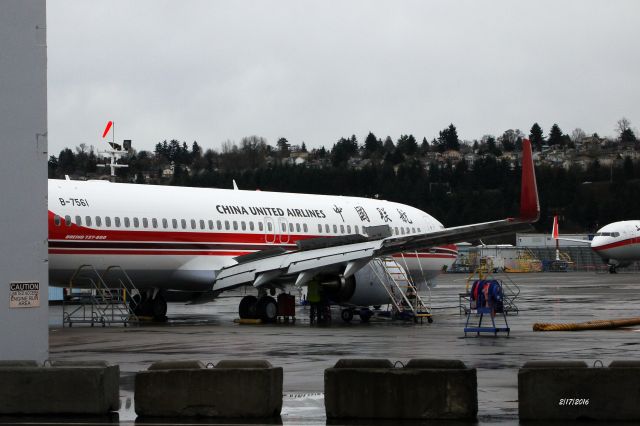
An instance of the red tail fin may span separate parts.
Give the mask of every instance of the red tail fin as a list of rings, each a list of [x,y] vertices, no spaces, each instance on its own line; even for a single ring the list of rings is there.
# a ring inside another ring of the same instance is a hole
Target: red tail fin
[[[540,211],[535,173],[533,162],[531,144],[528,139],[523,139],[522,172],[520,210],[519,219],[530,222],[536,222],[540,216]]]
[[[557,214],[554,218],[552,232],[552,238],[556,240],[559,238],[558,218]]]

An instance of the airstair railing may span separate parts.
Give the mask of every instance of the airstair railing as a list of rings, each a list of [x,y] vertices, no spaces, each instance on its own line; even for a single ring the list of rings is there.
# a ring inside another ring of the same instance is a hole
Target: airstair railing
[[[67,309],[68,302],[63,301],[63,326],[67,324],[71,326],[75,323],[88,323],[92,326],[97,323],[103,325],[115,323],[121,323],[126,326],[129,322],[135,322],[139,319],[132,311],[135,306],[126,303],[126,292],[138,291],[130,278],[122,268],[118,266],[109,267],[104,274],[100,274],[94,266],[89,264],[79,266],[74,272],[69,282],[69,288],[72,290],[79,287],[88,290],[88,293],[71,293],[70,298],[78,304],[72,309]],[[106,274],[112,270],[121,270],[123,279],[119,277],[117,286],[109,286],[105,280]]]

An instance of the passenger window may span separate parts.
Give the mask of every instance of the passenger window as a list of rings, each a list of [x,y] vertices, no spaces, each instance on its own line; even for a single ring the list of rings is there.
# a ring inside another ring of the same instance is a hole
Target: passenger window
[[[133,218],[133,223],[135,228],[139,228],[140,226],[139,219],[136,217]]]
[[[130,219],[127,217],[124,218],[124,224],[126,228],[127,226],[127,229],[130,225]]]
[[[196,229],[196,221],[195,219],[191,219],[190,221],[191,227],[192,229]]]
[[[66,215],[65,218],[65,224],[67,227],[71,226],[71,217],[68,215]]]
[[[214,228],[213,220],[208,220],[208,226],[209,230],[213,230]]]
[[[101,218],[100,216],[96,216],[96,226],[100,227],[101,225]]]
[[[111,227],[111,219],[108,215],[106,218],[105,216],[105,226],[107,227]],[[98,215],[96,218],[96,223],[99,225],[101,221],[101,219]]]
[[[296,230],[299,234],[301,231],[301,227],[299,223],[297,223],[296,226]]]
[[[82,225],[82,221],[80,216],[78,214],[75,218],[75,221],[76,225],[82,226],[80,225]]]
[[[238,223],[237,221],[233,221],[233,228],[234,230],[238,230]]]
[[[54,215],[54,222],[55,226],[59,226],[61,225],[61,221],[60,216],[56,215]]]
[[[168,220],[165,218],[163,218],[162,221],[163,228],[166,229],[168,228]]]
[[[395,227],[395,235],[399,235],[399,231],[398,227]]]
[[[121,222],[119,217],[115,217],[114,219],[115,223],[115,227],[119,227],[121,226]]]
[[[340,233],[343,234],[345,233],[344,225],[340,225]]]
[[[268,231],[271,232],[273,230],[272,225],[271,221],[270,223],[269,221],[267,224]]]
[[[330,233],[330,228],[328,224],[325,224],[325,231],[326,233]]]
[[[181,221],[180,221],[182,229],[186,229],[187,227],[186,219],[181,219]]]
[[[229,230],[230,228],[230,224],[228,220],[225,220],[225,230]]]
[[[85,218],[85,222],[86,226],[91,226],[92,222],[91,216],[86,216]]]
[[[263,223],[262,222],[258,222],[258,229],[259,231],[263,231],[264,229]]]
[[[322,225],[320,224],[318,224],[318,233],[322,233]]]
[[[286,223],[282,223],[281,225],[282,229],[282,232],[286,232]]]
[[[241,228],[242,230],[246,230],[246,223],[243,221],[241,221]]]
[[[303,225],[303,230],[306,234],[308,231],[308,227],[306,223],[304,224]]]
[[[173,218],[175,219],[172,219],[172,225],[174,229],[177,229],[178,228],[178,224],[177,219]]]
[[[142,220],[143,226],[144,228],[148,228],[149,224],[148,220],[147,218],[143,218]]]
[[[338,231],[337,225],[335,225],[334,223],[333,228],[333,233],[336,233],[337,235]]]
[[[359,234],[359,227],[356,225],[354,228],[354,230],[355,234]]]
[[[252,222],[249,222],[249,228],[252,232],[254,229],[254,222],[250,221]]]
[[[157,228],[158,226],[158,222],[156,218],[152,218],[152,226],[153,228]]]
[[[410,234],[410,230],[409,227],[406,227],[406,234]]]
[[[289,225],[289,232],[292,233],[294,232],[294,225],[295,224],[291,223]]]
[[[220,220],[217,220],[216,225],[217,225],[217,229],[220,230],[222,229],[222,224]]]
[[[347,234],[351,234],[351,229],[350,225],[347,225]]]

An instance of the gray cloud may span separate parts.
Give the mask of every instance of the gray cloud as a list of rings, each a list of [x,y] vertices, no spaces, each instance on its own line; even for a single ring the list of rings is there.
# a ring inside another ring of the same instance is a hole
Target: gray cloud
[[[218,149],[223,141],[257,133],[273,143],[282,135],[294,143],[306,142],[308,146],[331,145],[340,137],[354,133],[362,140],[368,131],[397,138],[403,132],[430,139],[451,122],[455,123],[462,138],[471,139],[517,127],[527,132],[535,120],[547,131],[555,121],[567,133],[576,127],[606,135],[614,134],[615,121],[624,115],[636,126],[640,125],[640,58],[640,28],[637,22],[640,10],[638,1],[456,1],[355,1],[341,2],[292,0],[274,1],[108,1],[58,0],[48,2],[49,141],[51,154],[83,142],[98,145],[105,122],[112,118],[116,123],[116,139],[132,138],[137,149],[152,149],[157,141],[176,138]]]

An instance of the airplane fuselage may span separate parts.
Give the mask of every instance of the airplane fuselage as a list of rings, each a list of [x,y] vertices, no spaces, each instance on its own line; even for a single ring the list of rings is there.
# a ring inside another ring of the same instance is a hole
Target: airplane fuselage
[[[591,248],[609,264],[617,266],[623,266],[636,260],[640,260],[640,220],[630,220],[611,223],[598,230],[591,243]]]
[[[365,233],[365,227],[388,224],[393,235],[405,235],[439,230],[444,226],[427,213],[409,206],[392,202],[365,198],[287,193],[111,183],[106,181],[49,180],[49,264],[51,285],[67,287],[74,271],[82,264],[92,265],[101,271],[115,264],[125,269],[139,288],[154,288],[193,291],[210,291],[218,270],[233,263],[233,257],[273,247],[295,250],[297,240]],[[406,253],[400,263],[407,266],[410,271],[430,279],[455,261],[457,253],[455,246],[450,245],[420,252]]]

